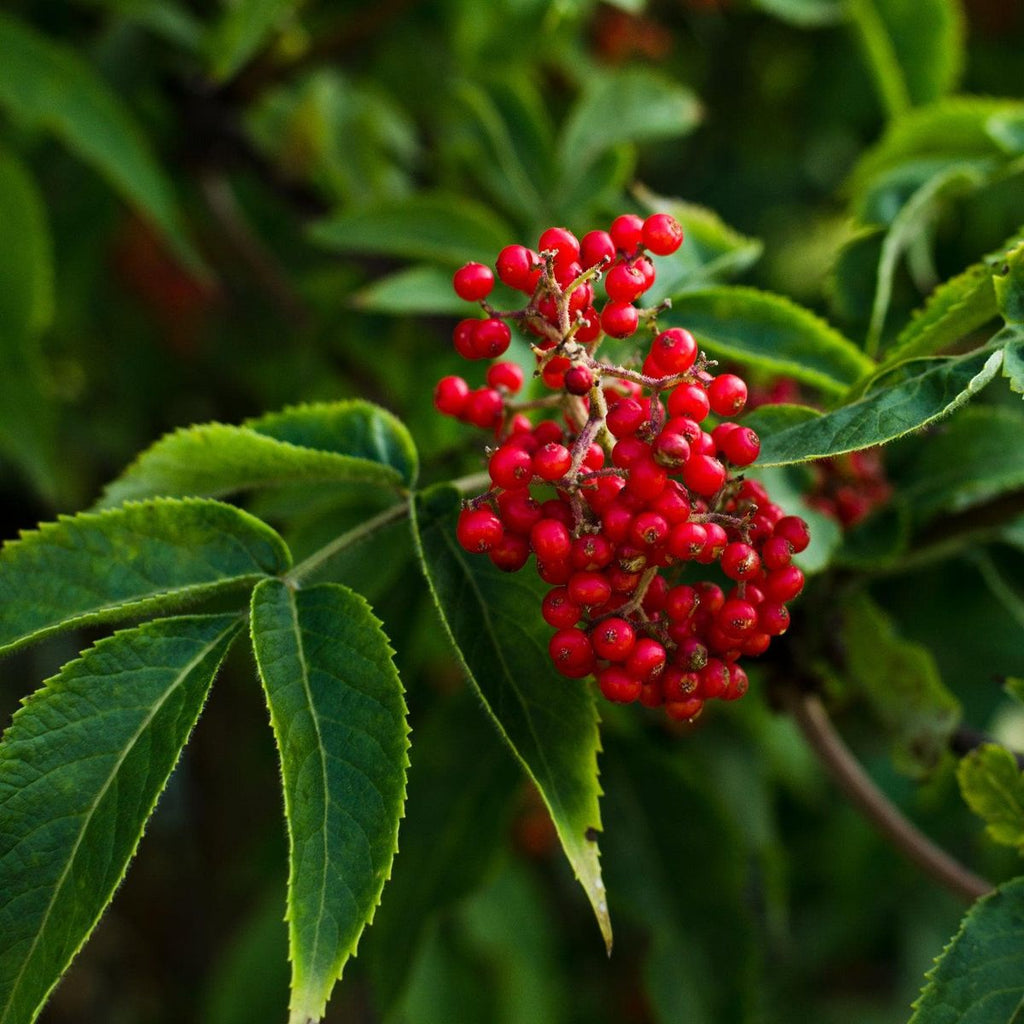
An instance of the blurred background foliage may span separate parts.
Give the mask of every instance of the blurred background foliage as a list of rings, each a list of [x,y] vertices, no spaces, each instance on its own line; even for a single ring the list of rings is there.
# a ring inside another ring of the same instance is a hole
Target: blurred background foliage
[[[141,448],[175,426],[215,419],[230,422],[299,401],[361,396],[384,404],[410,424],[431,482],[479,468],[474,442],[431,410],[432,381],[460,368],[447,338],[462,305],[449,293],[450,270],[561,222],[581,233],[657,194],[685,200],[693,270],[781,292],[827,317],[850,337],[885,351],[935,284],[969,267],[1021,229],[1022,118],[1004,117],[1000,146],[950,127],[956,145],[892,143],[918,162],[886,162],[886,125],[913,125],[914,110],[953,94],[1021,99],[1024,6],[996,0],[627,0],[613,5],[582,0],[378,0],[234,0],[9,0],[0,22],[0,537],[88,505]],[[605,715],[603,862],[618,939],[609,961],[541,807],[464,688],[411,562],[404,532],[395,529],[384,558],[364,552],[338,571],[370,597],[396,645],[415,726],[410,793],[393,880],[327,1017],[337,1021],[682,1024],[805,1019],[840,1024],[903,1020],[927,967],[955,929],[963,909],[907,864],[840,802],[789,719],[774,712],[760,688],[684,735],[636,712]],[[283,910],[285,846],[272,740],[252,666],[239,656],[219,684],[117,899],[40,1019],[48,1022],[283,1021],[288,977]],[[1024,714],[1003,697],[992,674],[1024,671],[1021,642],[1024,566],[1018,543],[879,579],[872,592],[956,692],[972,725],[1020,736]],[[1014,872],[1014,855],[992,845],[962,803],[951,763],[920,784],[894,768],[889,739],[860,701],[847,698],[842,728],[880,786],[937,840],[996,880]],[[366,513],[358,500],[311,492],[301,509],[265,495],[261,513],[286,524],[298,557]],[[6,718],[26,688],[78,650],[62,640],[18,656],[2,666],[0,708]],[[889,449],[889,473],[912,487],[923,443],[911,437]],[[947,175],[915,221],[906,200],[940,168]],[[889,308],[877,310],[878,266],[892,258]]]

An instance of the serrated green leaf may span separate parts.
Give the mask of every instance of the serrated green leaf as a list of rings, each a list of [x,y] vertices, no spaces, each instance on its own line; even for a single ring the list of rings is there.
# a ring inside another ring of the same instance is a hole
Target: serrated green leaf
[[[747,287],[726,285],[684,292],[675,299],[671,310],[658,319],[666,325],[686,327],[712,356],[731,360],[795,379],[834,395],[844,392],[848,386],[872,369],[875,364],[851,342],[818,316],[781,296]]]
[[[1020,852],[1024,852],[1024,776],[1013,754],[999,744],[986,744],[966,754],[958,765],[957,776],[964,799],[973,811],[986,822],[986,831],[993,840],[1004,845],[1017,847]]]
[[[396,315],[420,314],[427,315],[464,316],[469,306],[453,292],[451,273],[432,266],[414,266],[386,276],[359,290],[352,297],[353,306],[361,310]]]
[[[420,943],[436,912],[465,898],[482,880],[505,841],[511,798],[521,782],[517,764],[489,729],[482,729],[477,697],[466,689],[463,693],[447,698],[416,731],[415,755],[410,769],[408,811],[401,830],[401,848],[387,892],[368,938],[370,972],[382,1017],[401,999]]]
[[[563,128],[559,153],[563,177],[568,179],[579,174],[604,152],[621,144],[677,137],[690,133],[702,119],[700,103],[693,92],[660,74],[639,67],[617,71],[590,75],[583,93],[570,113]]]
[[[994,284],[995,290],[1000,312],[1009,324],[1024,325],[1024,240],[1010,251],[997,269]]]
[[[221,81],[230,78],[254,55],[270,36],[273,31],[294,12],[298,0],[229,0],[218,21],[211,27],[207,40],[207,50],[213,77]]]
[[[597,834],[600,829],[599,788],[597,779],[598,723],[592,694],[584,682],[566,680],[555,673],[547,653],[550,632],[539,613],[542,587],[525,573],[510,575],[495,570],[487,560],[464,552],[454,537],[460,495],[451,487],[438,487],[418,496],[414,509],[417,541],[427,579],[443,621],[470,678],[499,731],[536,784],[550,812],[564,850],[591,903],[607,945],[611,945],[611,927],[600,869]]]
[[[0,101],[19,121],[47,128],[80,157],[95,168],[119,192],[162,232],[177,255],[195,269],[202,264],[185,234],[170,180],[158,165],[141,130],[119,98],[72,49],[50,41],[14,18],[0,14]]]
[[[405,200],[341,213],[313,225],[310,229],[310,239],[326,248],[345,253],[372,253],[445,263],[454,266],[471,260],[491,264],[511,237],[511,230],[487,208],[462,196],[420,194]]]
[[[158,797],[199,714],[216,671],[243,623],[237,614],[159,620],[101,641],[25,701],[0,744],[0,983],[0,1023],[29,1024],[97,922],[123,876]]]
[[[218,502],[198,499],[176,501],[160,499],[108,511],[65,516],[0,548],[0,652],[9,651],[61,629],[137,616],[143,613],[171,609],[200,598],[252,585],[262,577],[287,570],[291,559],[283,541],[270,527],[239,509]]]
[[[922,522],[941,512],[957,512],[993,498],[1006,491],[1024,487],[1024,414],[1011,408],[982,406],[964,410],[936,431],[909,466],[901,481],[901,495],[911,507],[915,520]]]
[[[743,417],[743,424],[752,428],[763,438],[783,430],[818,419],[823,415],[819,409],[801,404],[779,403],[777,404],[765,404],[745,413]]]
[[[111,508],[127,501],[158,496],[178,497],[187,496],[221,497],[241,491],[291,484],[362,483],[397,490],[412,483],[416,472],[416,450],[405,426],[385,410],[360,400],[295,407],[236,426],[213,423],[182,429],[165,436],[141,454],[118,479],[107,486],[97,508]]]
[[[764,246],[760,240],[743,235],[724,223],[713,210],[677,199],[659,196],[643,188],[636,188],[635,193],[648,212],[663,212],[671,214],[684,229],[684,243],[671,257],[656,258],[658,276],[655,285],[646,293],[645,302],[653,306],[666,297],[675,297],[685,290],[739,274],[751,266],[761,255]]]
[[[779,465],[810,460],[885,443],[924,427],[959,408],[995,378],[1004,354],[996,341],[984,348],[961,356],[920,361],[926,368],[888,388],[880,388],[867,396],[824,415],[763,437],[758,466]],[[904,369],[916,368],[915,362]]]
[[[792,25],[802,28],[814,28],[839,23],[847,17],[846,0],[752,0],[754,6]]]
[[[948,748],[948,739],[961,717],[960,704],[942,682],[932,654],[925,646],[903,639],[885,612],[863,591],[850,597],[843,606],[842,638],[849,678],[869,700],[874,710],[894,739],[897,764],[913,774],[927,773],[935,768]]]
[[[964,919],[959,930],[928,973],[928,981],[914,1005],[914,1013],[908,1024],[1018,1024],[1024,1004],[1024,878],[1016,878],[977,902]]]
[[[330,993],[373,915],[396,852],[398,825],[403,812],[409,741],[404,698],[387,637],[364,599],[339,584],[323,584],[295,592],[280,580],[266,580],[254,589],[252,604],[252,639],[281,761],[289,844],[288,921],[292,977],[290,1011],[292,1024],[320,1020]]]

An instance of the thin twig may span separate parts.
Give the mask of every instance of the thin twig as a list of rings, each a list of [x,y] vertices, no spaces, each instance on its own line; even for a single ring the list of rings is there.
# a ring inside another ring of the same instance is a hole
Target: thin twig
[[[872,824],[915,864],[961,899],[971,902],[992,891],[994,885],[970,871],[916,828],[876,785],[836,731],[826,710],[817,696],[792,691],[786,696],[789,709],[807,741],[828,769],[841,790]]]

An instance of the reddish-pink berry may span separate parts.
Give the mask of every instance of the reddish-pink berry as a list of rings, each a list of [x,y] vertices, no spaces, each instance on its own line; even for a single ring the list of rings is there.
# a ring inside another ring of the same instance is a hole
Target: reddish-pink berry
[[[615,218],[610,227],[609,233],[612,240],[618,250],[631,256],[641,245],[643,238],[643,218],[633,214],[624,214]]]
[[[488,367],[486,374],[486,383],[493,388],[503,387],[511,394],[516,394],[521,390],[525,379],[523,371],[517,364],[509,362],[499,362]]]
[[[532,295],[542,271],[537,254],[523,245],[509,245],[502,249],[497,258],[496,267],[499,279],[508,286]]]
[[[563,586],[553,588],[548,592],[542,602],[541,608],[542,616],[548,624],[557,629],[569,628],[575,625],[583,615],[583,608],[570,600],[567,589]]]
[[[684,236],[683,229],[673,216],[663,213],[657,213],[650,216],[644,221],[642,231],[642,240],[644,245],[648,250],[656,255],[664,256],[671,255],[681,246]]]
[[[761,569],[761,560],[754,548],[744,542],[736,542],[728,543],[721,555],[721,567],[724,574],[732,580],[740,581],[749,579],[756,575]]]
[[[635,631],[628,621],[619,617],[612,617],[602,620],[592,627],[590,634],[591,644],[596,655],[602,659],[615,662],[624,662],[634,648],[636,641]]]
[[[575,365],[565,371],[564,378],[564,388],[570,394],[580,396],[588,394],[594,382],[593,374],[587,366]]]
[[[698,353],[698,346],[692,334],[681,328],[669,328],[656,336],[650,351],[650,356],[656,366],[660,368],[666,377],[684,373],[692,367]]]
[[[490,268],[482,264],[470,261],[453,274],[453,284],[456,294],[465,301],[477,301],[486,298],[494,287],[494,275]]]
[[[549,518],[542,518],[531,527],[530,534],[530,544],[539,561],[547,563],[561,561],[568,558],[571,547],[571,539],[568,527],[557,519]]]
[[[491,456],[488,466],[490,477],[496,486],[509,490],[528,486],[533,474],[531,454],[521,448],[507,444],[496,450]]]
[[[436,409],[444,415],[458,417],[464,409],[471,389],[463,378],[456,376],[447,376],[439,379],[434,392],[434,404]]]
[[[500,520],[490,508],[465,508],[460,512],[456,529],[457,538],[464,549],[474,552],[485,552],[490,550],[500,542],[504,534],[504,529]]]
[[[511,330],[505,322],[496,318],[489,318],[477,322],[473,335],[473,346],[478,358],[495,358],[503,355],[508,348],[511,341]]]
[[[725,373],[714,378],[708,385],[707,393],[711,409],[718,415],[727,417],[736,415],[743,409],[747,399],[747,387],[745,382],[737,375]]]
[[[591,673],[595,667],[596,661],[589,637],[584,631],[574,627],[557,630],[549,642],[549,654],[558,672],[570,678],[581,678]]]
[[[726,476],[726,469],[717,458],[709,455],[693,453],[683,468],[682,473],[683,481],[690,490],[705,497],[711,497],[719,491],[725,482]]]
[[[605,333],[614,338],[626,338],[636,331],[639,321],[639,312],[630,302],[612,300],[606,303],[600,315],[601,326]]]

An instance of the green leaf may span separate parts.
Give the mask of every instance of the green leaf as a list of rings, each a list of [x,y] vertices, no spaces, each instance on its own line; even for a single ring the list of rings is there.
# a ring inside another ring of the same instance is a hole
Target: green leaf
[[[853,451],[894,440],[937,420],[958,408],[994,379],[1002,361],[1002,352],[995,341],[989,346],[962,356],[927,360],[925,369],[890,387],[877,390],[850,404],[818,417],[763,437],[758,466],[781,465]],[[917,366],[916,362],[902,366],[906,371]]]
[[[1012,324],[1024,324],[1024,241],[1022,241],[1006,255],[1005,259],[998,268],[994,283],[999,309],[1005,320]]]
[[[412,483],[416,473],[416,450],[404,425],[387,411],[361,399],[295,407],[235,426],[215,423],[186,428],[167,435],[141,454],[118,479],[107,486],[98,507],[113,507],[130,500],[161,496],[196,496],[219,497],[245,490],[289,484],[339,483],[365,483],[395,490]]]
[[[1024,394],[1024,332],[1018,331],[1015,337],[1008,342],[1004,350],[1003,375],[1008,379],[1011,390],[1019,394]]]
[[[818,408],[799,404],[779,403],[759,406],[743,415],[743,425],[751,427],[762,437],[767,437],[783,430],[821,418],[822,414]]]
[[[452,274],[432,266],[414,266],[379,279],[372,284],[356,292],[352,297],[353,306],[361,310],[395,315],[424,314],[462,317],[470,307],[452,291]]]
[[[289,845],[288,919],[292,982],[290,1022],[300,1024],[321,1019],[331,991],[365,926],[371,921],[397,848],[397,834],[405,797],[408,739],[405,702],[388,640],[365,600],[339,584],[323,584],[295,592],[279,580],[266,580],[254,589],[252,604],[252,639],[281,761]]]
[[[973,811],[987,823],[986,831],[993,840],[1004,845],[1017,847],[1019,852],[1024,852],[1024,776],[1013,754],[999,744],[986,744],[967,754],[958,765],[957,776],[964,799]]]
[[[949,737],[961,718],[960,703],[943,684],[931,652],[922,645],[903,639],[886,613],[863,591],[850,597],[844,604],[842,635],[849,678],[867,698],[887,730],[894,737],[896,765],[913,774],[927,773],[936,767],[947,750]]]
[[[259,49],[266,41],[274,30],[294,12],[298,0],[229,0],[220,18],[210,31],[207,42],[211,71],[215,79],[222,81],[232,77]]]
[[[56,44],[9,16],[0,13],[0,101],[17,120],[52,131],[69,148],[98,171],[130,203],[139,209],[163,234],[177,255],[195,269],[202,264],[185,234],[170,181],[158,165],[141,130],[121,100],[71,48]]]
[[[658,320],[668,325],[686,327],[712,356],[731,360],[795,379],[834,395],[844,392],[848,386],[872,369],[875,364],[852,343],[818,316],[781,296],[742,286],[719,286],[685,292],[674,299],[672,309]]]
[[[563,128],[559,153],[563,176],[567,179],[578,175],[603,153],[620,144],[678,137],[690,133],[701,120],[702,112],[699,102],[692,91],[657,73],[638,68],[588,75],[584,92],[570,113]]]
[[[678,296],[683,290],[704,285],[723,278],[738,275],[755,263],[762,253],[763,245],[760,240],[743,235],[724,223],[713,210],[677,199],[660,196],[638,187],[635,191],[646,211],[671,213],[684,229],[684,244],[670,257],[656,258],[658,277],[656,283],[646,294],[645,301],[652,305],[669,296]]]
[[[873,356],[878,350],[885,319],[890,303],[897,262],[922,236],[936,217],[943,202],[950,197],[966,193],[983,184],[987,176],[984,171],[971,163],[965,162],[952,165],[931,177],[908,198],[894,218],[884,238],[876,278],[876,288],[865,346],[866,351]]]
[[[25,701],[0,745],[0,958],[0,1023],[25,1024],[36,1019],[42,1004],[95,925],[125,873],[148,818],[200,712],[216,671],[243,624],[237,614],[159,620],[101,641]]]
[[[1024,590],[1017,584],[1012,576],[1007,574],[1003,568],[992,555],[984,551],[971,552],[970,559],[976,567],[989,591],[1021,629],[1024,629]]]
[[[37,335],[51,323],[54,311],[53,257],[52,244],[43,201],[33,180],[23,165],[12,156],[0,150],[0,221],[3,225],[5,243],[0,250],[0,338],[23,340]]]
[[[783,21],[801,28],[812,28],[825,26],[841,22],[847,17],[846,0],[753,0],[753,5]]]
[[[401,999],[421,942],[436,912],[459,902],[478,886],[504,845],[512,799],[521,779],[517,765],[490,729],[482,729],[477,697],[467,688],[460,694],[445,698],[423,724],[417,724],[415,754],[409,777],[408,813],[401,830],[401,848],[388,889],[368,939],[370,973],[382,1016],[387,1017],[391,1007]]]
[[[460,497],[452,487],[438,487],[418,496],[414,509],[417,540],[427,579],[445,626],[471,680],[498,729],[537,786],[551,814],[565,852],[590,901],[607,945],[611,945],[611,927],[600,869],[597,833],[601,829],[597,782],[598,722],[592,694],[584,682],[565,680],[555,672],[547,653],[550,632],[539,613],[543,587],[524,573],[509,575],[494,569],[487,560],[465,553],[454,537]]]
[[[922,522],[941,512],[957,512],[989,500],[1007,491],[1024,487],[1024,414],[1012,408],[981,406],[964,410],[934,433],[909,465],[901,481],[901,494],[911,507],[916,520]]]
[[[260,520],[232,506],[205,500],[159,500],[131,504],[116,510],[62,517],[0,548],[0,652],[9,651],[61,629],[119,619],[180,606],[189,601],[251,585],[264,576],[285,571],[291,559],[281,538]]]
[[[511,230],[486,207],[461,196],[437,194],[422,194],[400,201],[341,213],[312,225],[310,239],[326,248],[345,253],[369,253],[445,263],[454,266],[471,260],[491,264],[511,236]]]
[[[964,919],[959,930],[927,975],[928,981],[914,1005],[915,1012],[907,1024],[1017,1024],[1024,1002],[1024,878],[1016,878],[977,902]]]

